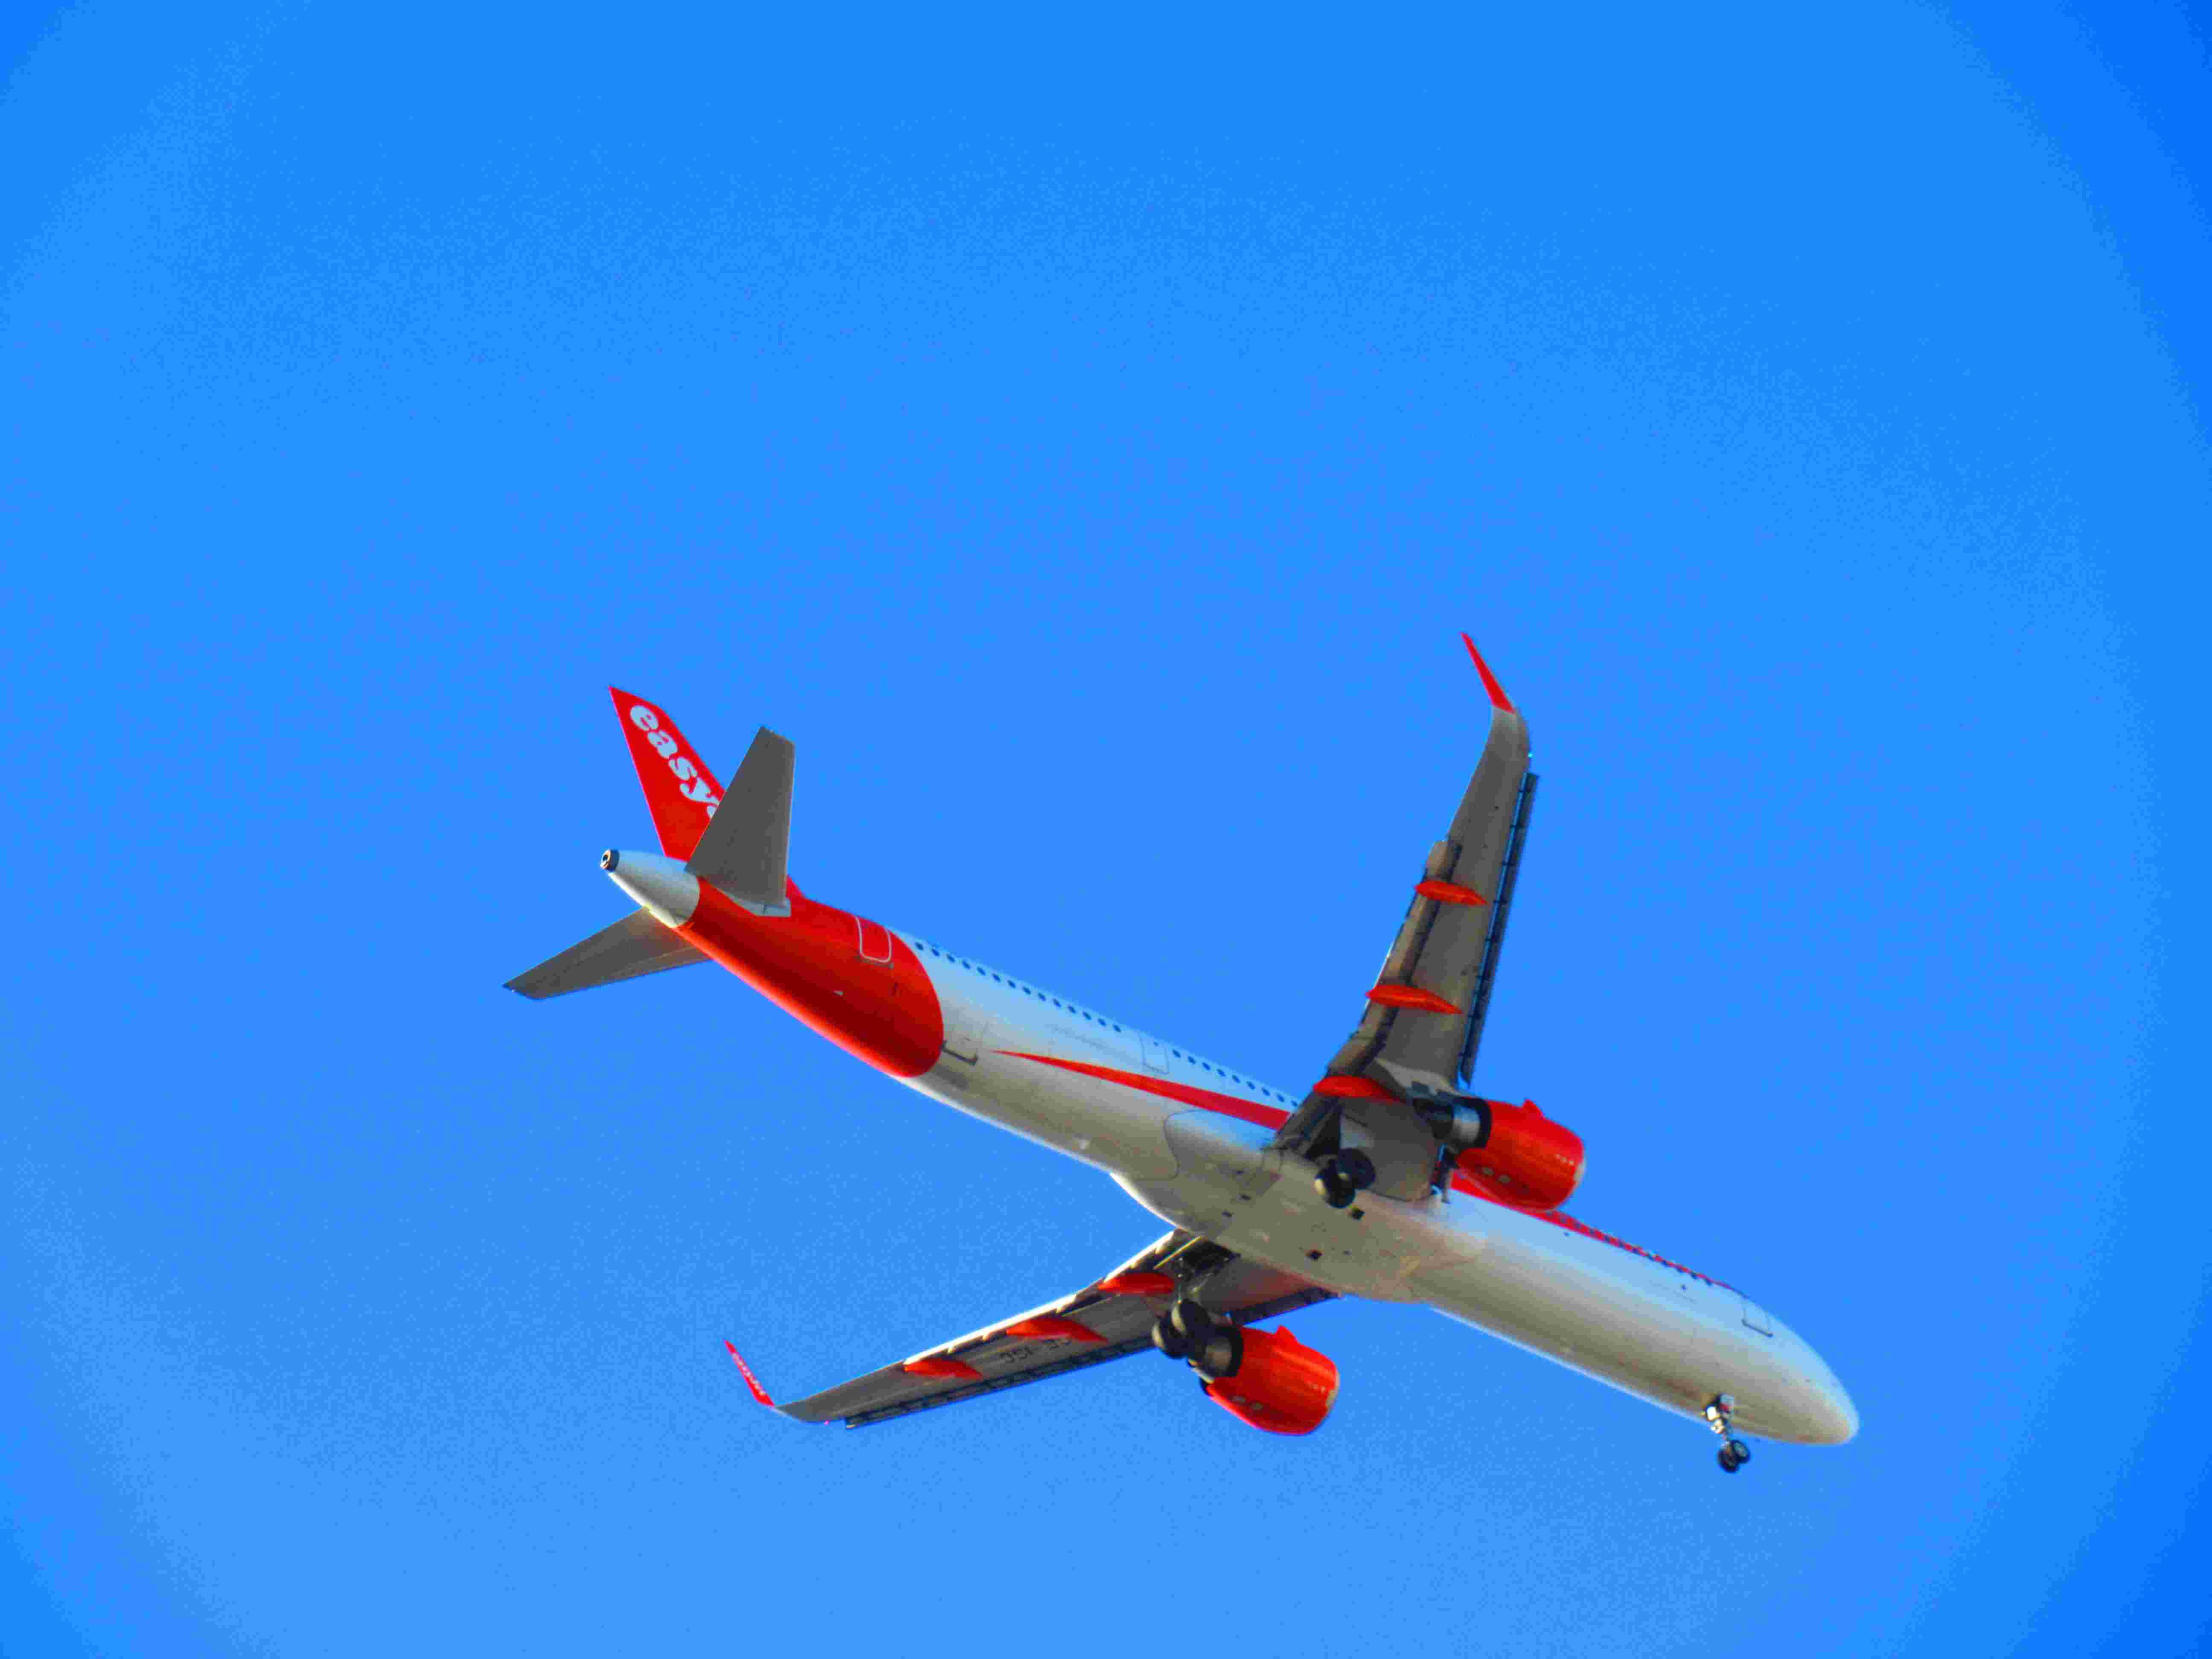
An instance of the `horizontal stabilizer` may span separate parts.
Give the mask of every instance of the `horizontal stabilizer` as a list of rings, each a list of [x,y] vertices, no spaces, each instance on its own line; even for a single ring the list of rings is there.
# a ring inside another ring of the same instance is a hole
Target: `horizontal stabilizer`
[[[690,874],[704,879],[757,914],[789,915],[786,874],[795,750],[789,740],[763,727],[758,732],[684,867]]]
[[[707,957],[645,911],[640,909],[507,982],[507,988],[534,1000],[541,1000],[708,960]]]

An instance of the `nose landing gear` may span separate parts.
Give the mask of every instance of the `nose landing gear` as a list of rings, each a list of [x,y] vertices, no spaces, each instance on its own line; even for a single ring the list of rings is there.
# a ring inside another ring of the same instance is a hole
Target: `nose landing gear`
[[[1718,1466],[1725,1472],[1734,1474],[1752,1458],[1750,1449],[1741,1439],[1732,1437],[1732,1416],[1735,1403],[1730,1395],[1717,1395],[1704,1408],[1703,1416],[1712,1431],[1723,1438],[1724,1443],[1717,1455]]]

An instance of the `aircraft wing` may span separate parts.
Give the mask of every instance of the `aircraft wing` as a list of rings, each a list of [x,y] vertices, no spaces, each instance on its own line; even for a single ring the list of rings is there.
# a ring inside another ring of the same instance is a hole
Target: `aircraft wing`
[[[1468,637],[1463,636],[1492,705],[1488,733],[1480,760],[1444,839],[1433,845],[1358,1026],[1328,1066],[1328,1075],[1281,1129],[1275,1145],[1303,1152],[1327,1134],[1339,1112],[1376,1135],[1377,1190],[1404,1198],[1425,1189],[1436,1154],[1435,1141],[1401,1097],[1419,1086],[1446,1092],[1469,1079],[1486,1019],[1537,781],[1529,767],[1528,726]]]
[[[1334,1293],[1180,1231],[1169,1234],[1092,1285],[793,1403],[773,1401],[733,1345],[731,1352],[757,1401],[798,1421],[859,1427],[960,1402],[1149,1350],[1152,1326],[1176,1294],[1184,1294],[1241,1325],[1328,1299]]]

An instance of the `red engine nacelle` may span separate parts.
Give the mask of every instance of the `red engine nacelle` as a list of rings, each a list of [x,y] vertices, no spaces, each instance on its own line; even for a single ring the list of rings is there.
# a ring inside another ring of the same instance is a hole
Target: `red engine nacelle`
[[[1239,1331],[1242,1354],[1235,1371],[1205,1383],[1205,1393],[1223,1408],[1253,1427],[1279,1434],[1304,1435],[1318,1428],[1331,1410],[1339,1386],[1338,1369],[1328,1357],[1298,1342],[1288,1329]]]
[[[1573,1131],[1545,1117],[1532,1101],[1518,1106],[1502,1102],[1486,1102],[1492,1121],[1485,1145],[1458,1153],[1457,1168],[1486,1194],[1516,1206],[1542,1210],[1556,1209],[1571,1196],[1583,1175],[1585,1158],[1583,1142]]]

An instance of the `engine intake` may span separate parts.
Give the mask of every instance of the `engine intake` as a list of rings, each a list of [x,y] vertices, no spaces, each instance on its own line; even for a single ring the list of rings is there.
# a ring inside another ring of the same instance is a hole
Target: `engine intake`
[[[1491,1103],[1480,1098],[1438,1094],[1417,1085],[1411,1099],[1429,1128],[1444,1147],[1455,1153],[1486,1146],[1492,1126]]]

